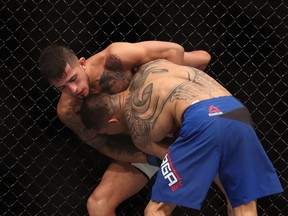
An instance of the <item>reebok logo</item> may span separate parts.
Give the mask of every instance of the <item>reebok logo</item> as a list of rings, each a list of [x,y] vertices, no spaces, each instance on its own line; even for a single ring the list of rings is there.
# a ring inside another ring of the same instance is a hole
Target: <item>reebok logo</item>
[[[211,105],[210,104],[208,115],[211,116],[215,116],[223,114],[220,110],[220,109],[215,106]]]

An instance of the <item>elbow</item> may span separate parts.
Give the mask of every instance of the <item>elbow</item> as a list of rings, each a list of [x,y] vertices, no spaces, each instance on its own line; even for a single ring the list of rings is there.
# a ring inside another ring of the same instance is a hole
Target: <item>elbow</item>
[[[201,50],[199,51],[201,56],[202,56],[202,60],[204,68],[208,65],[211,60],[211,56],[208,52],[204,50]]]
[[[62,120],[64,116],[64,110],[58,106],[56,110],[57,116],[60,120]]]
[[[198,52],[199,58],[200,56],[198,66],[197,68],[203,71],[205,70],[207,66],[210,62],[211,60],[211,56],[207,51],[203,50],[199,50]]]
[[[185,52],[184,58],[184,62],[183,65],[190,66],[190,67],[194,67],[203,71],[204,71],[207,66],[211,60],[211,56],[207,51],[203,50],[195,50],[197,51],[193,51]]]
[[[63,107],[60,102],[59,104],[58,102],[58,105],[56,109],[56,113],[58,118],[63,124],[67,126],[68,125],[67,120],[67,114],[68,110],[67,107]]]
[[[211,60],[211,56],[207,51],[203,51],[204,55],[203,53],[204,57],[204,59],[206,63],[206,67],[208,65]]]

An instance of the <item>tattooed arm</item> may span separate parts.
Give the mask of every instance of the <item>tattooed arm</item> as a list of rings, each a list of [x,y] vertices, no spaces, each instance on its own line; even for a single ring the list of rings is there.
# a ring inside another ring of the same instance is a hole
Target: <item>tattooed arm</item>
[[[99,83],[102,91],[112,94],[120,92],[125,90],[139,66],[151,61],[159,59],[164,59],[174,63],[198,68],[203,70],[208,64],[211,58],[208,52],[201,50],[188,52],[184,52],[183,46],[172,42],[158,41],[146,41],[135,43],[119,42],[113,43],[101,52],[106,57],[103,74],[101,76]]]
[[[66,94],[62,94],[59,102],[57,108],[57,113],[60,120],[68,127],[84,142],[94,148],[101,153],[115,160],[127,162],[146,162],[146,155],[135,147],[129,137],[124,135],[110,136],[100,135],[96,133],[92,130],[88,130],[83,124],[80,117],[80,109],[82,102],[82,100],[72,97]]]
[[[120,57],[124,67],[122,68],[125,70],[130,70],[136,67],[153,60],[160,59],[165,59],[174,63],[198,68],[203,69],[207,66],[211,59],[211,57],[209,53],[203,50],[185,52],[183,47],[177,43],[162,41],[144,41],[136,43],[116,42],[107,47],[107,53]]]

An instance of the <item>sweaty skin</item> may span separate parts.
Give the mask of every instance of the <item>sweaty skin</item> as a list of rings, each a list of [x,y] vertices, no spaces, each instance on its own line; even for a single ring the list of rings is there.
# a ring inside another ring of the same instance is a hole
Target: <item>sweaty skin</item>
[[[61,96],[57,106],[57,114],[60,120],[74,132],[83,141],[105,155],[117,161],[130,162],[128,163],[114,162],[109,166],[101,181],[89,198],[87,202],[87,208],[90,216],[99,216],[116,215],[115,210],[119,204],[140,190],[149,180],[138,170],[129,163],[134,162],[146,162],[146,154],[138,150],[129,137],[100,135],[95,130],[89,130],[84,126],[80,117],[79,113],[83,98],[87,97],[89,93],[95,93],[103,91],[112,94],[125,90],[133,76],[134,69],[147,62],[160,58],[166,59],[176,63],[192,66],[204,70],[211,58],[209,54],[205,51],[197,50],[198,51],[185,52],[182,46],[172,42],[156,41],[144,41],[136,43],[119,42],[113,43],[101,51],[86,59],[82,57],[78,59],[75,55],[65,69],[59,71],[64,72],[62,76],[57,76],[52,79],[46,78],[49,82],[61,92]],[[42,59],[42,69],[50,68],[50,72],[54,73],[55,69],[50,65],[59,65],[55,62],[55,54],[53,50],[50,57]],[[115,183],[116,178],[119,180]]]
[[[117,145],[117,137],[116,139],[102,135],[92,130],[88,130],[83,124],[79,114],[83,98],[87,97],[89,93],[106,92],[112,94],[126,90],[133,76],[134,70],[140,65],[152,60],[159,58],[164,58],[176,63],[188,65],[202,69],[206,67],[210,60],[210,56],[207,52],[199,50],[199,51],[184,52],[184,48],[175,43],[156,41],[144,41],[146,42],[133,43],[119,42],[113,43],[103,50],[87,59],[81,57],[73,66],[67,64],[64,75],[60,79],[48,81],[55,87],[62,92],[60,99],[57,106],[57,114],[61,121],[73,131],[77,134],[80,139],[100,152],[116,160],[127,162],[146,162],[146,158],[145,154],[140,152],[131,142],[121,145]],[[109,145],[103,145],[109,141]]]
[[[112,106],[114,111],[105,116],[107,123],[104,128],[100,129],[102,134],[115,134],[126,131],[128,126],[134,144],[142,151],[148,154],[154,155],[162,159],[167,152],[167,146],[162,145],[162,140],[164,140],[168,134],[175,133],[181,126],[183,114],[188,107],[199,101],[226,96],[231,96],[230,92],[228,91],[212,78],[203,72],[195,68],[177,65],[164,60],[157,60],[141,66],[131,82],[128,90],[112,96],[107,95],[100,95],[109,105],[106,107],[110,110]],[[156,215],[170,215],[175,207],[175,205],[161,202],[157,202],[150,200],[145,210],[145,216]],[[248,203],[235,207],[233,212],[228,210],[229,214],[237,216],[257,215],[256,199]],[[97,119],[103,117],[99,113],[103,111],[98,109],[100,103],[94,103],[96,105],[86,110],[82,110],[81,115],[87,113],[91,116],[95,116],[99,115]],[[87,102],[93,104],[93,95]],[[220,180],[216,177],[216,184]],[[125,120],[121,119],[124,114]]]
[[[113,134],[124,133],[129,131],[135,145],[142,151],[148,154],[156,156],[162,160],[167,152],[168,145],[172,143],[168,138],[167,134],[177,134],[182,121],[182,114],[186,108],[196,101],[217,97],[231,95],[230,93],[212,78],[203,72],[195,68],[191,67],[176,65],[170,62],[163,60],[158,60],[148,63],[140,67],[134,76],[127,90],[116,95],[91,95],[85,104],[91,104],[87,110],[83,109],[81,113],[85,120],[86,112],[90,122],[92,117],[92,125],[88,126],[91,123],[86,122],[87,127],[94,127],[100,134]],[[108,114],[107,118],[102,115],[100,110],[104,109],[103,112],[108,113],[107,109],[110,105],[102,107],[101,102],[109,104],[114,108],[113,113]],[[227,198],[229,215],[234,215]],[[95,123],[100,119],[105,120],[99,124],[99,128],[95,128]],[[215,181],[220,188],[224,191],[218,178],[216,177]],[[172,205],[171,211],[176,206]]]
[[[175,132],[181,125],[182,115],[186,108],[196,101],[218,97],[231,95],[228,91],[212,78],[205,73],[195,68],[176,65],[164,60],[157,60],[146,64],[139,68],[139,73],[136,74],[129,87],[129,91],[125,111],[126,119],[134,144],[140,149],[146,153],[156,155],[161,154],[156,151],[159,147],[159,142],[165,138],[167,134]]]

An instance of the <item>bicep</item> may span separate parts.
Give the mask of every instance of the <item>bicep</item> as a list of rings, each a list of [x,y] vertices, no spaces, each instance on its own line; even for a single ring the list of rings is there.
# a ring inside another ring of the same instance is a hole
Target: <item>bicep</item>
[[[124,65],[125,69],[131,69],[135,67],[153,60],[158,59],[165,59],[171,61],[175,63],[182,64],[184,57],[184,51],[183,47],[175,43],[170,42],[158,41],[143,41],[145,42],[132,43],[120,42],[111,44],[107,50],[109,53],[119,56]]]

